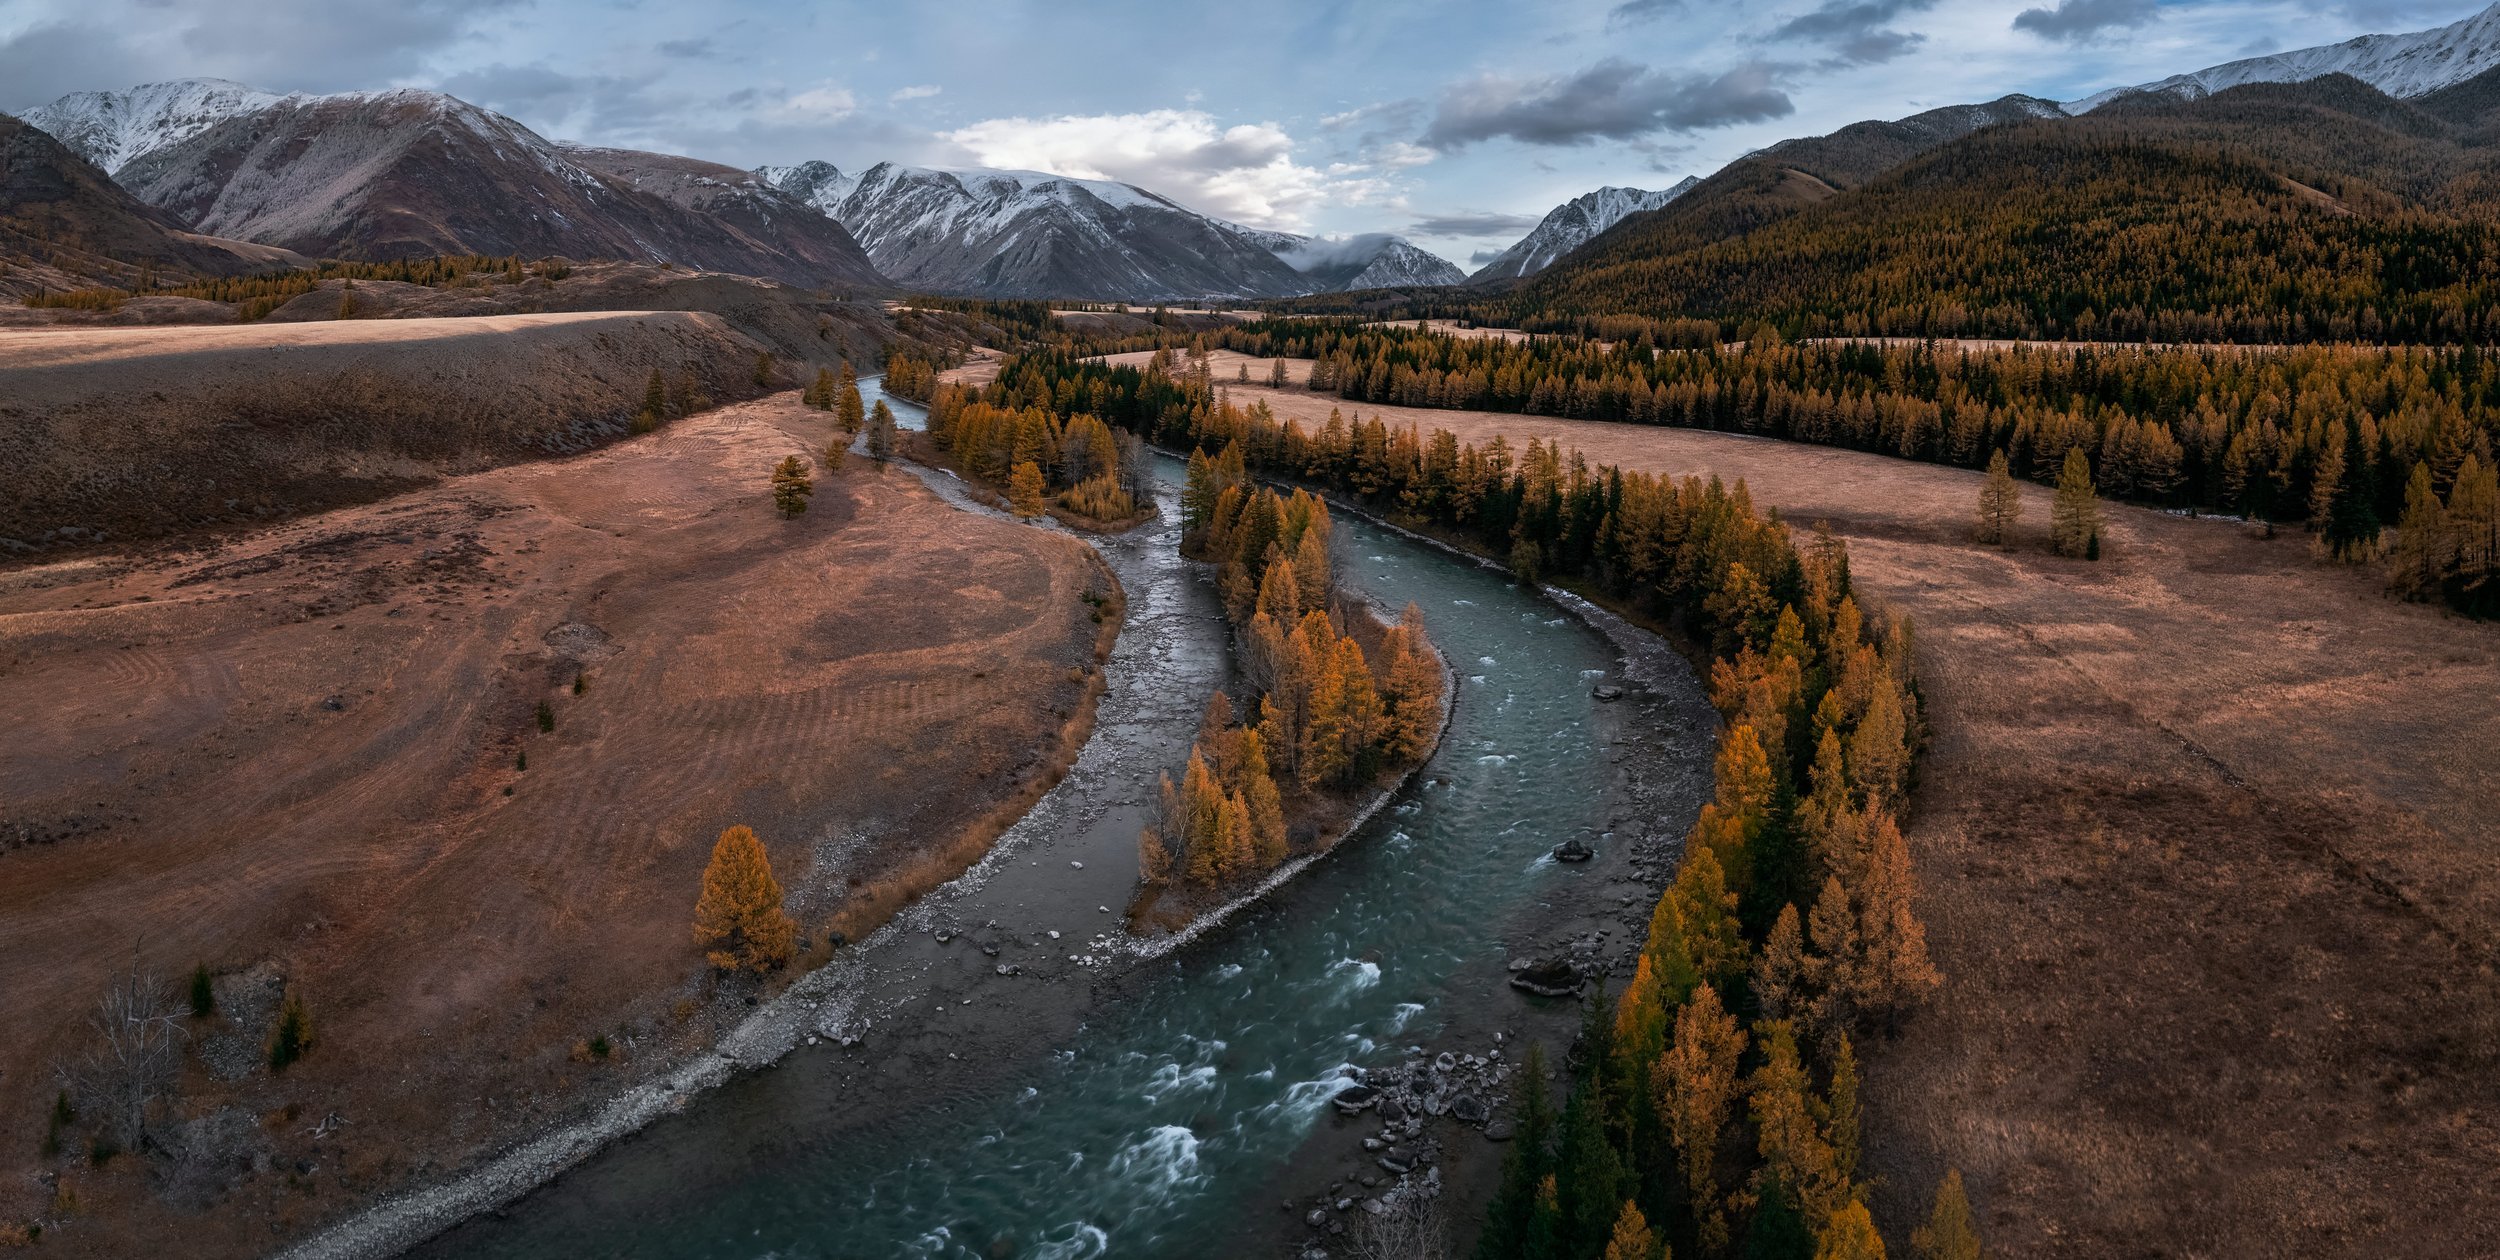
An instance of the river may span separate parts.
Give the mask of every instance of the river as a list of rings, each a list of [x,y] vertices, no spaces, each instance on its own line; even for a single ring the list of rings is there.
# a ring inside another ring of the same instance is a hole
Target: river
[[[1622,749],[1591,686],[1620,672],[1615,649],[1578,620],[1505,578],[1356,519],[1339,518],[1335,546],[1343,586],[1396,609],[1413,600],[1458,677],[1450,729],[1439,752],[1386,812],[1288,886],[1169,956],[1139,957],[1114,937],[1155,775],[1183,757],[1199,703],[1224,672],[1221,617],[1202,574],[1172,559],[1175,463],[1159,459],[1167,521],[1102,545],[1131,600],[1096,733],[1075,770],[974,876],[934,895],[842,962],[860,973],[823,1028],[858,1038],[797,1048],[771,1069],[743,1074],[506,1209],[456,1228],[420,1253],[439,1257],[1194,1257],[1281,1246],[1277,1197],[1354,1067],[1391,1062],[1470,1019],[1499,1021],[1521,1000],[1500,985],[1507,927],[1558,905],[1586,872],[1555,865],[1547,851],[1574,834],[1614,840]],[[1673,731],[1680,796],[1690,796],[1707,753],[1706,727]],[[1699,686],[1684,670],[1668,683],[1689,714]],[[910,428],[920,409],[890,399]]]

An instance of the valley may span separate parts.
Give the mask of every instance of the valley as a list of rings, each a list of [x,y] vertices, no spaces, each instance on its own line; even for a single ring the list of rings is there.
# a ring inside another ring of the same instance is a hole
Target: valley
[[[760,1260],[1930,1260],[2500,1255],[2500,299],[2500,3],[1498,4],[1051,5],[215,6],[204,0],[32,0],[0,18],[0,897],[0,1253],[92,1257]]]

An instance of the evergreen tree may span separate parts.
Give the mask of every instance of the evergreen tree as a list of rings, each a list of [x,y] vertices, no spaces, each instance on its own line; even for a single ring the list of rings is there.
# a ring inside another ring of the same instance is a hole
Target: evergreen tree
[[[268,1062],[273,1071],[282,1071],[305,1056],[315,1044],[312,1022],[308,1009],[299,991],[290,987],[286,993],[268,1051]]]
[[[2005,451],[2000,449],[1992,453],[1979,499],[1978,542],[2004,546],[2013,543],[2021,509],[2020,489],[2010,472]]]
[[[2097,558],[2100,534],[2099,512],[2089,460],[2079,446],[2068,449],[2059,478],[2052,518],[2052,546],[2060,555]]]
[[[1259,869],[1273,869],[1287,857],[1288,842],[1280,795],[1266,757],[1263,743],[1256,730],[1242,730],[1241,734],[1242,757],[1241,776],[1255,861]]]
[[[205,1018],[215,1012],[215,997],[212,977],[204,963],[197,966],[191,978],[189,989],[189,999],[192,1015],[196,1018]]]
[[[2409,478],[2403,511],[2398,526],[2397,542],[2390,555],[2389,572],[2391,589],[2408,598],[2418,598],[2439,593],[2453,561],[2455,542],[2451,534],[2446,507],[2434,489],[2428,464],[2417,461]]]
[[[1923,927],[1910,906],[1913,884],[1905,840],[1888,814],[1870,816],[1868,875],[1860,896],[1859,935],[1866,959],[1858,977],[1861,1003],[1869,1010],[1893,1017],[1941,979],[1928,956]]]
[[[655,421],[666,414],[668,407],[665,382],[661,370],[655,366],[650,372],[641,409],[642,413],[652,416]]]
[[[1500,1181],[1488,1208],[1476,1253],[1478,1260],[1512,1260],[1532,1254],[1530,1243],[1542,1189],[1551,1186],[1553,1121],[1548,1070],[1542,1044],[1530,1044],[1516,1088],[1517,1107],[1514,1136],[1504,1156]]]
[[[1831,1076],[1826,1105],[1825,1139],[1831,1150],[1835,1173],[1843,1187],[1852,1184],[1856,1178],[1860,1156],[1861,1126],[1858,1098],[1858,1077],[1854,1050],[1848,1037],[1843,1033],[1832,1056]]]
[[[1038,518],[1045,512],[1043,481],[1038,467],[1035,463],[1028,461],[1015,464],[1010,485],[1010,507],[1016,516],[1027,519]]]
[[[710,964],[723,970],[744,969],[762,973],[787,963],[795,950],[795,926],[783,909],[783,891],[773,872],[765,846],[750,828],[740,825],[725,829],[716,842],[705,871],[692,930],[697,944],[706,948]]]
[[[784,518],[794,517],[805,512],[814,487],[805,462],[799,456],[793,455],[784,458],[773,470],[771,480],[772,499],[777,510]]]
[[[1982,1250],[1959,1171],[1949,1168],[1938,1185],[1928,1221],[1913,1231],[1911,1242],[1919,1260],[1980,1260]]]
[[[828,475],[838,473],[845,464],[849,451],[848,438],[836,437],[830,440],[819,456],[819,464]]]

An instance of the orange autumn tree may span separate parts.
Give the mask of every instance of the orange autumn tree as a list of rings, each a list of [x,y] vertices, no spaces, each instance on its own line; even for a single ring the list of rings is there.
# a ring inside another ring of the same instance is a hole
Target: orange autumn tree
[[[795,925],[783,909],[783,890],[774,875],[763,843],[750,828],[740,824],[724,831],[718,838],[705,871],[693,929],[696,943],[706,948],[709,963],[724,970],[766,971],[787,964],[795,950]]]

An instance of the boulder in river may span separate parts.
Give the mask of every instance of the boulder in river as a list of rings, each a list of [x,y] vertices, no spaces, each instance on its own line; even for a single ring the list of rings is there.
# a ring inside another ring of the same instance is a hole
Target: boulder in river
[[[1565,841],[1553,850],[1551,855],[1557,862],[1576,863],[1589,861],[1596,856],[1596,850],[1582,838],[1575,836]]]
[[[1350,1115],[1359,1113],[1373,1106],[1379,1099],[1379,1092],[1368,1086],[1356,1085],[1335,1095],[1331,1101],[1340,1112]]]
[[[1620,700],[1624,694],[1621,687],[1611,684],[1600,684],[1593,688],[1591,695],[1597,701],[1610,703]]]
[[[1547,959],[1534,962],[1529,967],[1515,971],[1510,977],[1511,986],[1545,997],[1569,997],[1578,994],[1582,981],[1580,974],[1565,959]]]

